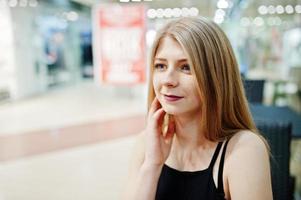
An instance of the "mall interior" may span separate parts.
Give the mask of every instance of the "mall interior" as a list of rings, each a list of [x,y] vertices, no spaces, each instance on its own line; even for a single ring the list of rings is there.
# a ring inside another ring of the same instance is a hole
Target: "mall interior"
[[[259,123],[258,128],[270,143],[275,166],[272,171],[274,199],[292,199],[301,200],[301,0],[295,0],[114,0],[0,0],[0,200],[113,200],[121,199],[121,192],[125,184],[131,151],[137,134],[143,130],[147,111],[148,65],[151,46],[157,31],[167,21],[187,16],[201,16],[211,19],[221,27],[229,38],[234,50],[254,119],[265,120],[273,124],[282,124],[279,130],[272,130]]]

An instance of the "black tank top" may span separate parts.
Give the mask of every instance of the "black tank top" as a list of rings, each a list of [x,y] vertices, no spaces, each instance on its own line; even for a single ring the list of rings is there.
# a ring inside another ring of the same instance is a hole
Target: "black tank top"
[[[172,168],[166,165],[163,166],[160,177],[158,183],[156,195],[156,200],[225,200],[225,197],[223,185],[223,171],[224,159],[227,146],[229,140],[227,140],[223,148],[218,171],[218,187],[216,188],[213,177],[213,168],[216,160],[219,154],[223,142],[219,142],[217,146],[208,168],[204,170],[189,172],[191,171],[180,171]]]

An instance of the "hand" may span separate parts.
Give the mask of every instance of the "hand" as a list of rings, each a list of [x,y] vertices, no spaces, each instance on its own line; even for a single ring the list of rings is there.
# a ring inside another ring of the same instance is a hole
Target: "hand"
[[[165,162],[169,155],[175,130],[175,123],[173,118],[171,117],[169,120],[167,131],[165,135],[163,135],[162,129],[164,118],[166,114],[157,98],[154,98],[148,113],[147,120],[145,135],[146,142],[145,157],[144,163],[146,163],[155,166],[162,166]]]

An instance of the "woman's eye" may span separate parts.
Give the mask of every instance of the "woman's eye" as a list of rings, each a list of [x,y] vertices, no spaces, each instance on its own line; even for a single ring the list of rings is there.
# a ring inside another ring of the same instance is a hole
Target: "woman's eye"
[[[185,71],[186,72],[190,72],[190,66],[187,64],[185,64],[181,66],[181,70]]]
[[[155,64],[155,69],[158,70],[163,70],[167,67],[163,64]]]

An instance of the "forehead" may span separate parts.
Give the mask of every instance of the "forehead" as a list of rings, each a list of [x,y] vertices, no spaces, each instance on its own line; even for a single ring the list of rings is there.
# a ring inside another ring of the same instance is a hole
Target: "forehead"
[[[161,39],[156,53],[155,58],[167,58],[183,59],[187,59],[187,56],[184,50],[178,42],[174,39],[168,36],[165,37]]]

